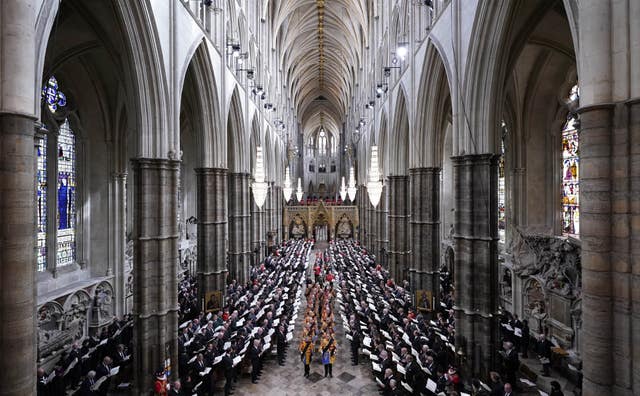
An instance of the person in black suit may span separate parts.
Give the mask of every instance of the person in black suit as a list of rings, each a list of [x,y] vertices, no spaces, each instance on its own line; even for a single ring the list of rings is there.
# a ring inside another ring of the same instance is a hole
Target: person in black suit
[[[46,373],[43,368],[38,368],[37,371],[37,396],[49,396],[48,388],[46,383],[47,377]]]
[[[232,348],[228,348],[225,354],[222,359],[221,363],[224,370],[225,379],[224,394],[226,396],[233,394],[232,389],[232,385],[234,377],[234,371],[232,355],[233,351]]]
[[[96,378],[95,376],[96,381],[105,376],[109,376],[111,368],[112,360],[109,356],[105,356],[101,364],[97,366],[96,373]],[[111,379],[107,378],[100,387],[97,394],[106,396],[110,386]]]
[[[169,393],[169,396],[184,396],[184,394],[182,391],[181,386],[181,382],[178,380],[172,384],[171,389]]]
[[[509,342],[505,342],[503,346],[503,350],[501,354],[503,358],[503,364],[505,379],[505,381],[515,385],[516,382],[516,373],[519,369],[520,364],[517,352],[515,350],[513,347],[513,343]]]
[[[504,388],[502,393],[501,396],[514,396],[514,395],[511,384],[507,382],[507,383],[504,384]]]
[[[253,343],[253,344],[250,350],[250,358],[252,366],[252,370],[251,375],[252,383],[256,384],[257,383],[259,368],[260,370],[260,352],[259,348],[260,342],[257,338]]]
[[[279,365],[284,366],[285,358],[284,354],[286,346],[286,335],[284,327],[284,324],[280,323],[278,327],[276,334],[277,346],[277,356]]]
[[[358,329],[359,324],[353,320],[351,324],[350,324],[352,340],[351,342],[352,362],[352,366],[357,366],[359,362],[359,356],[360,338],[360,333]]]
[[[87,374],[81,385],[79,392],[79,396],[92,396],[97,394],[90,388],[94,385],[95,381],[96,372],[92,370],[87,373]]]
[[[407,365],[405,368],[406,372],[405,376],[408,384],[413,388],[415,395],[420,395],[420,391],[426,388],[426,379],[424,378],[423,371],[415,360],[413,355],[407,355]]]
[[[544,334],[540,334],[538,339],[537,350],[540,360],[542,364],[543,370],[542,372],[543,376],[550,376],[550,370],[551,348],[553,345],[546,337]]]

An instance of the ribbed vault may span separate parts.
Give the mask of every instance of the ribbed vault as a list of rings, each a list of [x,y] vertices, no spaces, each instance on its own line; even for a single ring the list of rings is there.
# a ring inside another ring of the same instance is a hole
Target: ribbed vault
[[[324,126],[331,134],[338,134],[354,89],[356,71],[361,67],[363,48],[367,47],[365,32],[368,26],[368,0],[272,0],[273,10],[274,48],[278,48],[279,64],[283,74],[283,83],[292,99],[294,107],[304,131],[316,129],[320,124],[320,119],[324,119]]]

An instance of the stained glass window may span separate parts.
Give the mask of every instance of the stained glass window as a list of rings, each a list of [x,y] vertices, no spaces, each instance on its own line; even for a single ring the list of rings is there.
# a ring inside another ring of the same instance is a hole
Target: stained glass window
[[[577,118],[575,114],[570,113],[564,126],[562,132],[562,228],[563,234],[578,237],[580,220],[579,217],[579,179],[580,171],[579,132],[577,128]],[[570,92],[569,99],[575,101],[578,97],[578,87],[574,86]]]
[[[42,139],[38,139],[37,148],[37,172],[36,176],[37,220],[37,271],[44,271],[47,266],[47,245],[46,241],[47,237],[47,162],[47,135],[44,135]]]
[[[76,154],[75,137],[73,132],[70,128],[68,120],[66,120],[60,127],[58,139],[58,168],[57,189],[58,199],[57,222],[58,226],[57,233],[57,266],[60,267],[72,264],[75,260],[76,244],[75,226],[76,204]]]
[[[505,142],[507,130],[505,122],[502,120],[502,128],[500,148],[500,153],[498,165],[498,234],[500,242],[505,242],[506,238],[506,212],[505,195],[506,191],[505,184]]]
[[[58,83],[56,78],[52,76],[43,87],[41,95],[43,99],[52,113],[54,113],[57,111],[58,107],[62,107],[66,106],[66,96],[59,90]]]
[[[321,129],[319,135],[318,145],[319,149],[319,155],[326,155],[327,153],[327,140],[324,129]]]

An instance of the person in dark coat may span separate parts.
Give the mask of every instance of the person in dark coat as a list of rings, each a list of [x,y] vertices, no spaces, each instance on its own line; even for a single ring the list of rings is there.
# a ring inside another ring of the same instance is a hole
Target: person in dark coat
[[[351,332],[352,341],[351,339],[352,364],[353,366],[357,366],[359,362],[359,357],[360,337],[360,333],[358,329],[358,325],[355,321],[350,324]]]
[[[554,380],[555,381],[551,381],[551,391],[549,395],[550,396],[564,396],[564,394],[561,389],[560,383]]]
[[[253,344],[251,348],[249,353],[252,366],[251,377],[252,383],[257,384],[258,375],[260,367],[260,352],[259,348],[260,342],[257,338]]]
[[[46,382],[47,378],[46,372],[42,368],[38,368],[37,371],[37,396],[49,396],[48,387]]]
[[[277,346],[277,353],[278,363],[280,366],[284,366],[285,359],[286,339],[286,335],[284,327],[284,324],[281,323],[278,327],[276,334]]]
[[[541,363],[543,368],[542,372],[543,376],[550,376],[550,370],[551,348],[553,344],[548,340],[544,334],[540,334],[537,345],[536,349]]]
[[[221,361],[224,372],[225,378],[224,395],[227,396],[232,394],[232,387],[234,376],[234,371],[232,355],[233,351],[232,348],[228,348],[226,352]]]
[[[94,385],[95,381],[96,372],[92,370],[87,373],[86,377],[83,381],[80,388],[79,392],[79,396],[92,396],[97,394],[90,388]]]
[[[528,351],[530,343],[530,331],[528,323],[528,319],[527,321],[526,319],[522,321],[522,337],[520,347],[523,359],[524,358],[528,358]]]

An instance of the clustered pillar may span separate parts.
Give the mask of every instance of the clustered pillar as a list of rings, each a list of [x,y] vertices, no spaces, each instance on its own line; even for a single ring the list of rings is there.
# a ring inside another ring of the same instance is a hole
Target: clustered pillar
[[[36,265],[35,242],[36,228],[35,209],[35,153],[34,104],[33,81],[35,74],[35,30],[37,6],[35,0],[5,0],[0,3],[0,14],[2,18],[0,25],[0,46],[2,53],[0,60],[0,96],[2,100],[0,112],[0,176],[2,180],[0,187],[0,214],[3,224],[0,230],[0,348],[0,371],[2,379],[1,395],[36,395],[36,289],[35,285]]]
[[[133,161],[134,173],[135,214],[134,229],[134,307],[133,314],[135,322],[134,333],[135,355],[134,359],[136,380],[134,393],[138,394],[151,387],[150,372],[170,366],[173,376],[177,375],[177,340],[178,314],[176,265],[178,261],[178,242],[177,207],[179,160],[137,158]]]
[[[376,235],[377,239],[375,239],[375,252],[378,262],[383,263],[388,269],[389,265],[387,259],[388,245],[389,241],[387,224],[388,218],[388,195],[389,189],[387,185],[384,185],[382,191],[380,200],[375,210],[375,219]],[[394,279],[398,282],[398,277]]]
[[[408,259],[409,255],[408,232],[408,218],[409,210],[408,205],[409,201],[408,196],[408,177],[403,175],[401,176],[388,176],[388,190],[389,204],[388,225],[389,245],[388,258],[391,274],[397,282],[408,278]]]
[[[199,301],[203,301],[208,292],[224,290],[226,276],[228,272],[226,265],[226,254],[225,247],[227,236],[227,204],[228,192],[227,185],[228,173],[226,169],[216,168],[197,168],[196,172],[197,178],[198,260],[197,273],[199,289]]]
[[[410,169],[411,225],[411,260],[409,275],[412,290],[425,290],[432,293],[432,303],[437,304],[439,299],[440,238],[440,168],[432,167]]]
[[[472,375],[488,376],[489,371],[495,367],[495,358],[499,345],[497,345],[497,319],[496,312],[498,296],[497,291],[497,210],[497,156],[490,154],[452,157],[454,165],[455,217],[455,284],[457,289],[455,310],[456,316],[456,345],[462,353],[466,362],[466,368],[470,370]]]
[[[231,280],[236,280],[243,285],[248,279],[251,258],[250,241],[250,203],[251,197],[249,185],[251,175],[248,173],[230,173],[229,178],[229,274]]]
[[[257,207],[252,197],[250,205],[251,207],[251,249],[254,260],[254,264],[262,257],[262,250],[265,245],[265,217],[266,210]]]

